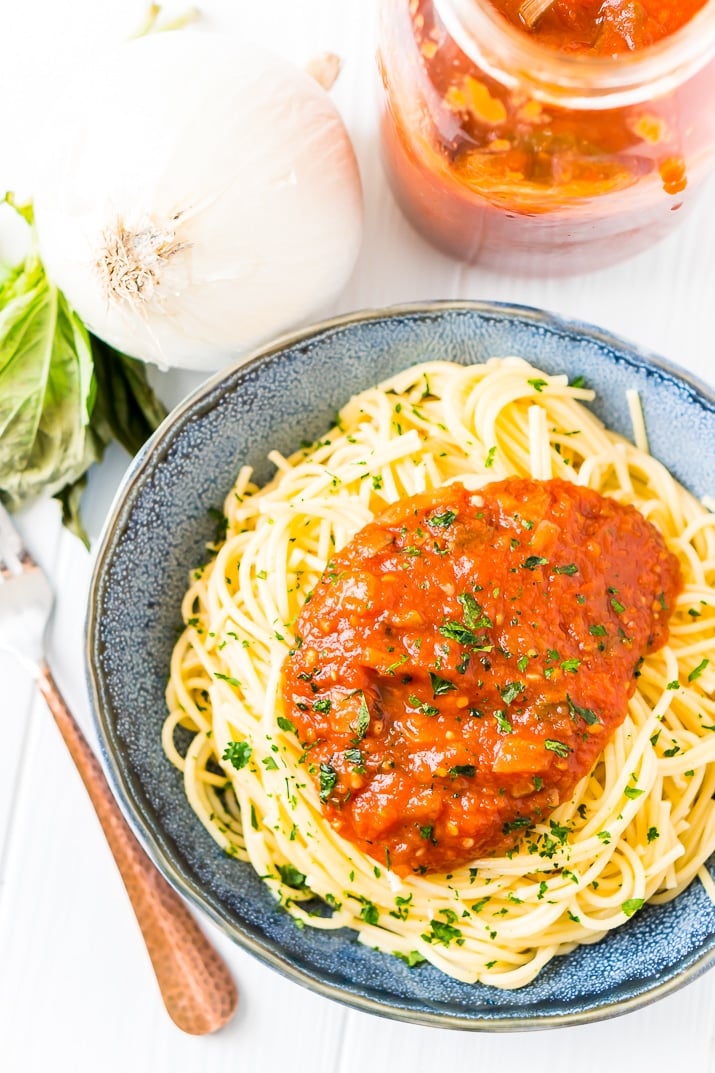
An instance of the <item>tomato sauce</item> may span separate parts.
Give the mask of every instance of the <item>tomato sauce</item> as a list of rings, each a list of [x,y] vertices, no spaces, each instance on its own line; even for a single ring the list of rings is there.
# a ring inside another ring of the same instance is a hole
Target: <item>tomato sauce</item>
[[[715,112],[709,105],[715,85],[715,62],[672,80],[667,91],[643,82],[633,103],[622,103],[594,88],[588,62],[582,88],[569,97],[532,94],[533,85],[521,78],[522,60],[512,72],[505,57],[499,70],[469,57],[447,31],[434,0],[394,1],[384,19],[380,64],[384,92],[381,131],[385,165],[396,197],[409,220],[435,245],[454,256],[509,272],[567,274],[608,266],[651,245],[672,230],[714,162]],[[493,0],[491,5],[531,43],[544,46],[539,78],[548,85],[550,55],[560,62],[566,53],[619,70],[652,47],[671,38],[697,15],[705,0],[557,0],[529,32],[517,13],[522,0]]]
[[[669,611],[680,586],[679,565],[654,527],[635,509],[568,482],[512,478],[470,493],[460,483],[398,502],[365,527],[333,559],[296,622],[299,644],[285,663],[283,704],[304,748],[302,761],[319,789],[325,816],[335,829],[375,859],[401,874],[447,871],[476,858],[508,850],[535,821],[544,820],[590,770],[616,727],[623,721],[641,658],[667,640]]]
[[[595,56],[614,56],[627,51],[638,51],[653,45],[674,33],[691,20],[704,5],[705,0],[603,0],[556,0],[541,18],[529,30],[519,13],[524,0],[490,0],[492,6],[509,22],[541,43],[564,53],[589,54]]]

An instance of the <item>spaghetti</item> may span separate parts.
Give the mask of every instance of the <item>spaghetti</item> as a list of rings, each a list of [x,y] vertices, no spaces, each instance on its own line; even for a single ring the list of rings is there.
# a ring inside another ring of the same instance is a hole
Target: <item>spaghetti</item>
[[[226,501],[226,536],[207,565],[196,570],[182,606],[186,627],[173,653],[163,740],[167,756],[183,773],[187,798],[202,823],[228,854],[250,862],[275,897],[302,924],[322,928],[352,927],[362,941],[416,965],[425,959],[458,980],[514,989],[530,982],[548,961],[621,925],[647,902],[667,902],[699,875],[711,895],[715,891],[704,863],[715,848],[715,519],[651,456],[604,428],[584,404],[594,393],[536,369],[518,357],[464,367],[441,362],[417,366],[350,400],[325,438],[287,459],[271,454],[277,473],[270,483],[258,490],[244,468]],[[400,876],[341,837],[325,820],[318,786],[305,773],[305,749],[282,704],[282,669],[288,652],[297,645],[294,622],[332,557],[386,505],[457,481],[472,490],[511,477],[573,481],[637,509],[658,529],[679,562],[684,583],[671,614],[669,643],[644,658],[626,717],[574,794],[503,856],[472,860],[446,874]],[[181,749],[179,727],[191,733],[189,746]]]

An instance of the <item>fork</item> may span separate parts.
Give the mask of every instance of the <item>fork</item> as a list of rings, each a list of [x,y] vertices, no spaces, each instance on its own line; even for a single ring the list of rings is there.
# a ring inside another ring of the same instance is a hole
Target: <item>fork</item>
[[[199,928],[181,899],[157,871],[123,818],[98,761],[63,698],[45,659],[45,633],[54,597],[45,574],[31,556],[0,503],[0,648],[12,654],[32,675],[51,712],[89,794],[123,880],[143,935],[167,1011],[177,1026],[189,1034],[202,1035],[219,1029],[233,1016],[237,1002],[237,991],[225,964]]]

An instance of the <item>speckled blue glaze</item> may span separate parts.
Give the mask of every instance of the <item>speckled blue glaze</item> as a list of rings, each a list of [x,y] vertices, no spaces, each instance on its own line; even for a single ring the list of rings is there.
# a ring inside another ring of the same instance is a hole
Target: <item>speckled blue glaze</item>
[[[695,978],[715,961],[715,910],[697,881],[671,905],[647,908],[603,941],[553,961],[532,984],[514,993],[457,983],[426,964],[412,971],[396,959],[358,945],[351,932],[300,931],[272,900],[251,868],[222,854],[188,808],[178,774],[165,759],[159,742],[169,658],[180,624],[180,605],[190,568],[201,560],[213,527],[206,508],[220,506],[241,464],[254,465],[259,482],[271,474],[265,456],[270,447],[288,451],[325,431],[338,408],[356,392],[413,363],[433,358],[472,363],[497,355],[520,353],[548,372],[583,374],[599,394],[593,408],[611,427],[626,434],[631,431],[624,391],[632,386],[640,392],[652,451],[697,495],[715,494],[715,393],[686,374],[604,332],[527,308],[483,303],[432,303],[343,317],[281,340],[207,383],[169,416],[129,469],[105,529],[93,577],[87,623],[88,674],[95,716],[105,757],[118,797],[140,838],[166,876],[240,944],[285,975],[329,997],[378,1014],[432,1025],[479,1029],[526,1029],[590,1021],[634,1009]]]

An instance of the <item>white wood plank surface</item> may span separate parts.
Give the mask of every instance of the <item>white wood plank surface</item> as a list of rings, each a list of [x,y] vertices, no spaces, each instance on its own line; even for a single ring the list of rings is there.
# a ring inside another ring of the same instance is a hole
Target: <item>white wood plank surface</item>
[[[715,972],[641,1011],[595,1025],[522,1034],[450,1032],[397,1023],[349,1010],[306,991],[268,970],[203,922],[231,965],[242,996],[236,1021],[215,1037],[194,1040],[180,1033],[166,1017],[123,888],[83,790],[50,719],[21,672],[0,655],[3,747],[0,751],[0,1073],[123,1073],[129,1071],[244,1073],[355,1073],[368,1067],[372,1073],[432,1073],[435,1069],[548,1069],[550,1073],[593,1073],[687,1068],[690,1073],[715,1073]],[[563,280],[509,278],[457,264],[430,249],[403,220],[386,185],[376,145],[375,0],[207,0],[199,5],[215,27],[238,30],[302,62],[323,48],[337,51],[346,61],[334,94],[358,150],[366,198],[366,237],[352,281],[326,313],[427,298],[482,297],[540,306],[613,329],[715,383],[715,188],[711,185],[697,210],[674,237],[630,262],[590,276]],[[58,84],[90,49],[129,34],[142,20],[144,0],[0,0],[0,100],[4,103],[0,144],[0,186],[31,190],[33,170],[42,156],[41,128]],[[58,603],[49,638],[51,663],[79,720],[93,741],[83,669],[83,624],[92,557],[60,528],[56,504],[43,501],[19,517],[22,532],[54,581]],[[127,460],[118,448],[93,472],[84,506],[86,522],[95,541]],[[201,379],[194,375],[156,374],[160,394],[172,404]],[[11,243],[13,225],[0,215],[0,258]],[[183,8],[177,0],[166,8],[173,15]]]

